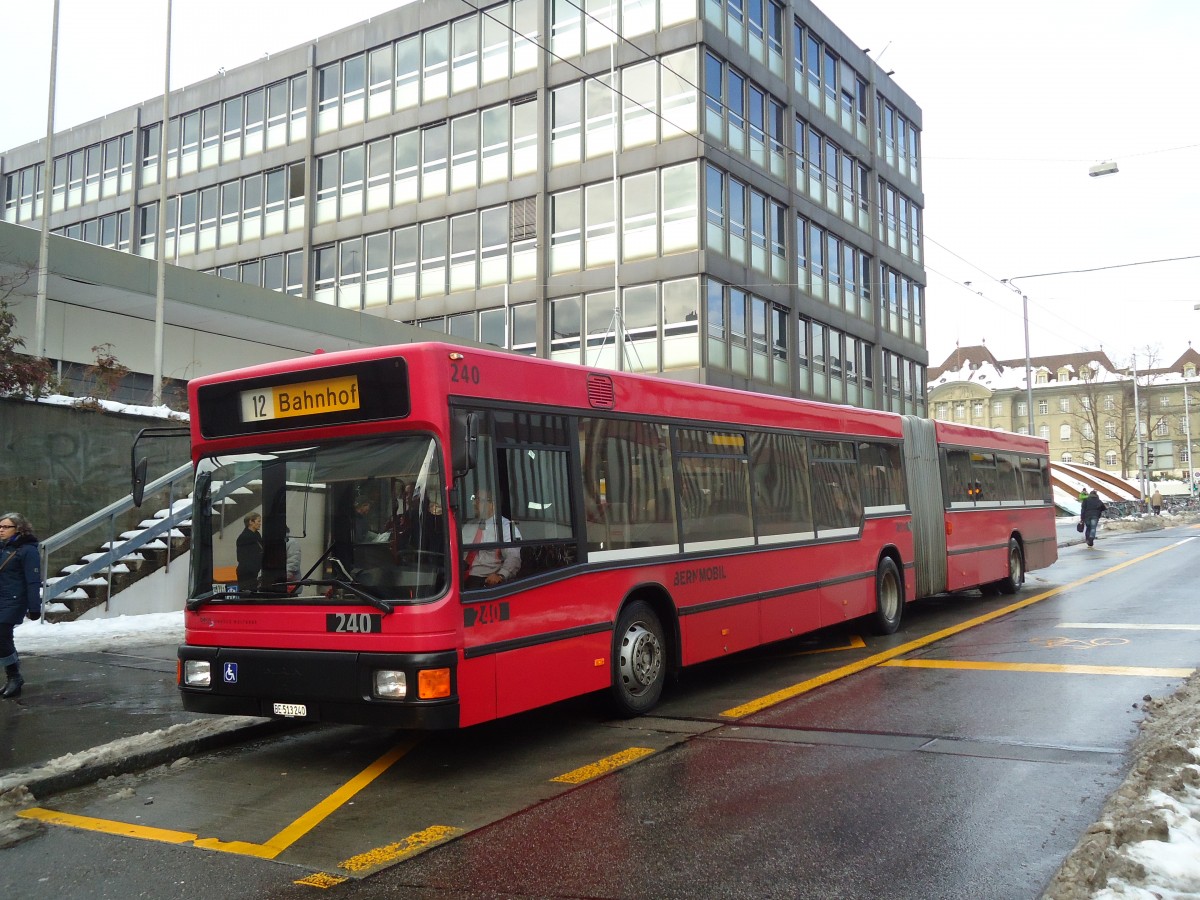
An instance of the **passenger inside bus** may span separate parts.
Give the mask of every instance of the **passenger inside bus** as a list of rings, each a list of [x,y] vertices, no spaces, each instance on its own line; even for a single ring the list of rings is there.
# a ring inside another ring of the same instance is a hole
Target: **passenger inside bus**
[[[262,514],[253,511],[244,517],[244,529],[237,539],[237,562],[236,575],[239,592],[251,592],[259,589],[259,575],[262,567],[264,550],[263,539],[261,532],[262,522]]]
[[[353,527],[352,535],[355,543],[362,543],[373,542],[379,538],[379,533],[372,530],[371,525],[372,499],[363,495],[356,499],[354,506]]]

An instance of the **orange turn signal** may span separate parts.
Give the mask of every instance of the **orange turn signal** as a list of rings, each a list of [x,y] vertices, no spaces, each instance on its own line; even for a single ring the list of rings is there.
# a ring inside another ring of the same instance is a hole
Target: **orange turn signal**
[[[448,667],[439,669],[421,670],[418,673],[418,699],[433,699],[449,697],[451,693],[450,678],[450,671]]]

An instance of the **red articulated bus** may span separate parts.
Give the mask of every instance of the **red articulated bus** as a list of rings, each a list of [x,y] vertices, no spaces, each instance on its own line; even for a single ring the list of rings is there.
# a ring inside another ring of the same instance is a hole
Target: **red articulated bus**
[[[987,592],[1016,592],[1027,572],[1057,559],[1046,441],[913,417],[592,369],[492,351],[430,343],[325,354],[196,379],[189,384],[195,485],[186,643],[179,648],[179,686],[187,710],[432,729],[467,726],[591,692],[608,691],[621,714],[638,715],[654,707],[669,675],[686,666],[863,616],[882,634],[897,631],[907,601],[975,586]]]

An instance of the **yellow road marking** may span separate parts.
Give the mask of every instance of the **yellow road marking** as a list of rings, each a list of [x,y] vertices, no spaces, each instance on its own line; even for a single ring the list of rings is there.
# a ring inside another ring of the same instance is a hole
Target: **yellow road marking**
[[[415,854],[435,845],[449,840],[462,833],[462,829],[449,826],[438,825],[427,828],[400,841],[362,853],[341,862],[338,866],[347,871],[360,873]]]
[[[268,859],[273,859],[314,828],[368,785],[414,747],[417,741],[411,740],[394,747],[353,778],[263,844],[240,841],[223,841],[217,838],[200,838],[195,834],[137,825],[37,808],[22,810],[18,815],[47,823],[106,833],[176,844],[191,843],[198,848]]]
[[[1176,631],[1200,631],[1200,624],[1161,624],[1151,623],[1143,624],[1121,623],[1059,623],[1055,628],[1094,629],[1118,629],[1141,630]]]
[[[851,635],[847,644],[839,646],[810,650],[800,651],[792,655],[815,655],[824,653],[839,652],[845,651],[851,649],[862,649],[866,647],[865,641],[858,635]]]
[[[38,820],[46,824],[60,825],[80,829],[174,844],[184,844],[194,841],[198,835],[188,833],[73,814],[35,807],[19,811],[17,815],[23,818]]]
[[[337,790],[266,842],[265,847],[276,848],[276,854],[286,849],[318,825],[381,775],[415,746],[417,740],[408,740],[393,748]]]
[[[1068,584],[1059,586],[1004,607],[871,656],[740,705],[720,713],[722,717],[737,719],[757,712],[820,687],[886,662],[980,625],[999,618],[1116,572],[1124,568],[1149,559],[1194,540],[1187,538],[1113,566]]]
[[[593,779],[621,767],[629,764],[654,753],[652,749],[634,747],[561,775],[551,778],[552,782],[575,784],[580,784]]]
[[[331,875],[327,873],[318,872],[293,882],[298,885],[315,887],[323,889],[334,887],[348,880],[344,877]]]
[[[881,664],[882,666],[933,669],[956,669],[967,670],[1110,675],[1149,677],[1189,677],[1195,669],[1183,668],[1115,666],[1029,663],[1011,663],[980,661],[962,661],[919,659],[907,660],[892,660]]]

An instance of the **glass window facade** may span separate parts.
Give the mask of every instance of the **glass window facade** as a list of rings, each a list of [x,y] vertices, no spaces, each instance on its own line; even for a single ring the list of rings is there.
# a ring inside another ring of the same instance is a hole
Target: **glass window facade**
[[[148,104],[127,130],[73,145],[68,131],[47,175],[42,160],[5,156],[3,217],[35,225],[48,196],[54,233],[152,257],[159,227],[171,261],[340,307],[365,310],[523,352],[653,372],[699,369],[718,382],[905,411],[924,412],[924,294],[919,110],[884,78],[872,85],[866,57],[844,58],[828,23],[807,23],[775,0],[502,0],[480,11],[461,9],[402,34],[377,25],[415,19],[392,12],[359,27],[364,41],[336,55],[318,44],[313,68],[262,63],[267,76],[241,90],[183,89],[167,122],[155,122]],[[625,39],[676,29],[700,37],[654,57],[624,51]],[[585,54],[612,48],[611,66],[576,67]],[[166,178],[168,202],[160,212],[156,185]],[[538,69],[547,47],[560,61]]]

